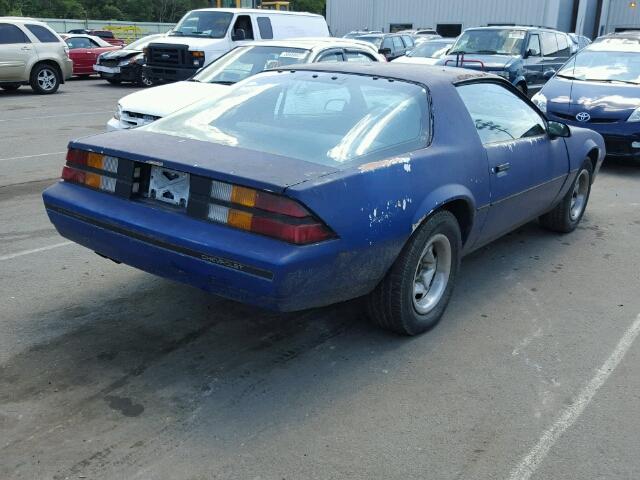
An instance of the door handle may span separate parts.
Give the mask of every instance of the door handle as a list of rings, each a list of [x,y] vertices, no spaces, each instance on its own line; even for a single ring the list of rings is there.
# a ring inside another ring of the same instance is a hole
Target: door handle
[[[26,51],[32,50],[31,49],[31,47],[29,46],[23,46],[21,49],[21,50]]]
[[[495,166],[492,170],[494,174],[504,173],[510,169],[511,165],[509,162],[507,162]]]

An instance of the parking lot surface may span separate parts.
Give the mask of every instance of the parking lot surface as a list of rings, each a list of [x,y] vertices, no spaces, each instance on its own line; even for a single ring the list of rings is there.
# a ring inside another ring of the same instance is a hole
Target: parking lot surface
[[[455,295],[441,323],[430,334],[405,339],[378,330],[362,319],[358,301],[295,314],[277,314],[234,303],[106,260],[58,236],[47,219],[40,194],[61,172],[67,140],[102,131],[120,97],[135,90],[96,80],[68,81],[55,96],[36,96],[27,87],[11,94],[0,93],[0,396],[0,479],[70,478],[185,479],[233,478],[290,479],[374,478],[396,479],[630,479],[640,475],[640,340],[635,339],[640,329],[640,249],[640,167],[606,163],[594,186],[588,210],[578,231],[562,237],[530,224],[465,258]]]

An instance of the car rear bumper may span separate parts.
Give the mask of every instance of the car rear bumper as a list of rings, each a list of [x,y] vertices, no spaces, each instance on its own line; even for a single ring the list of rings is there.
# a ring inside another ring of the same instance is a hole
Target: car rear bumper
[[[144,65],[143,68],[146,76],[153,82],[159,83],[164,82],[174,82],[186,80],[192,77],[197,72],[198,68],[170,67],[159,67],[148,65]]]
[[[102,255],[150,273],[198,287],[203,290],[241,302],[281,311],[292,311],[327,305],[366,294],[374,288],[378,279],[362,280],[355,269],[366,270],[367,260],[356,252],[340,252],[341,241],[337,239],[306,246],[297,246],[184,216],[155,206],[116,197],[64,182],[60,182],[44,191],[43,198],[49,218],[61,235]],[[362,252],[369,256],[374,252]]]
[[[63,79],[66,80],[70,79],[73,75],[73,62],[72,60],[67,58],[68,59],[64,59],[61,63],[61,67]]]

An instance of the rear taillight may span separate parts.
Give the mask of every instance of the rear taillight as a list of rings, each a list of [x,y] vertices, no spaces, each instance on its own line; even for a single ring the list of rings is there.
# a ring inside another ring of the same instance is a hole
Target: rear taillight
[[[67,162],[63,169],[61,177],[64,181],[84,185],[96,189],[112,193],[116,191],[118,165],[119,159],[114,157],[75,149],[69,149],[67,155]]]
[[[319,242],[336,236],[328,227],[318,220],[302,205],[290,198],[262,191],[212,180],[210,194],[211,201],[208,208],[208,219],[215,222],[225,224],[240,229],[272,237],[299,245]]]

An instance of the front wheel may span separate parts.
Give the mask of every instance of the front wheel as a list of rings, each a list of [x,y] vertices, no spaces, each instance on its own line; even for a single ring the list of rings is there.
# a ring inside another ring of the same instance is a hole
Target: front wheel
[[[136,82],[138,86],[145,87],[149,87],[153,86],[153,82],[147,75],[144,70],[145,69],[140,69],[138,76],[137,82]]]
[[[575,179],[569,190],[558,205],[554,209],[540,217],[539,221],[542,226],[548,229],[562,233],[568,233],[574,230],[580,222],[584,214],[589,199],[592,181],[593,169],[591,161],[587,159],[579,170]]]
[[[404,248],[383,280],[369,296],[367,300],[367,308],[370,319],[383,328],[405,335],[416,335],[424,332],[435,326],[442,316],[450,299],[460,266],[461,234],[459,225],[454,215],[447,211],[440,211],[432,216],[417,230]]]

